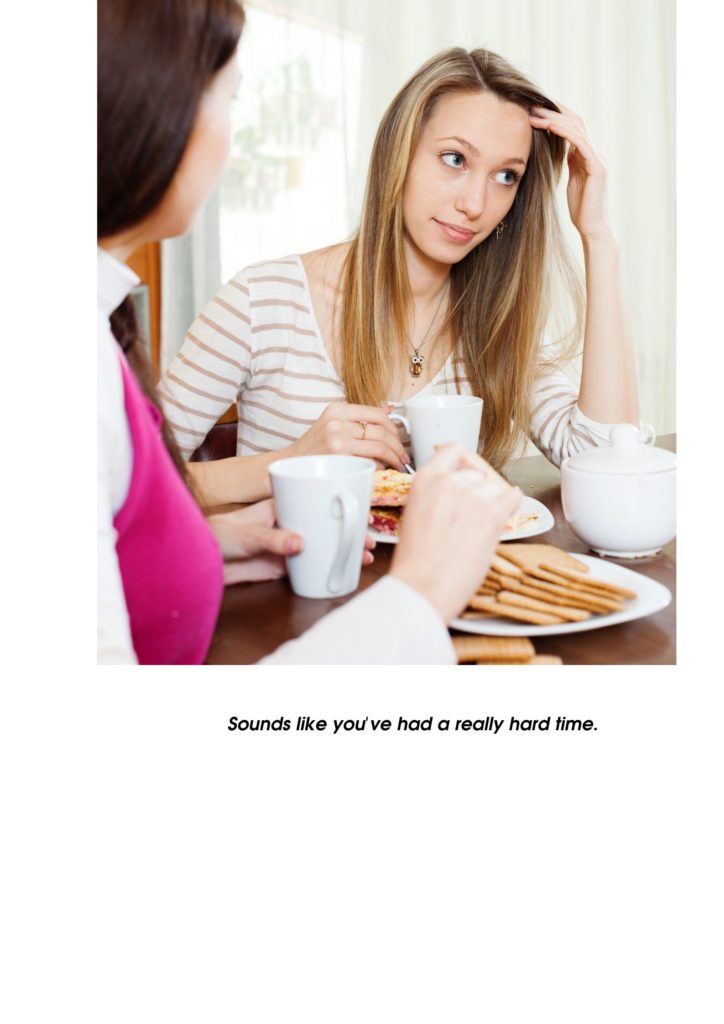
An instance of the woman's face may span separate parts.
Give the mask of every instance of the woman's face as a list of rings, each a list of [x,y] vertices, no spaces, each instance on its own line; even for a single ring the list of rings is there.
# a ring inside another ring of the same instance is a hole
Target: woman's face
[[[409,169],[403,193],[403,217],[409,242],[428,260],[448,266],[460,261],[492,232],[511,208],[530,155],[532,132],[526,110],[489,92],[456,92],[443,95],[437,102],[427,123]]]
[[[235,54],[214,76],[203,95],[186,149],[174,178],[160,205],[153,215],[155,238],[165,238],[180,235],[189,230],[215,185],[229,157],[231,128],[231,104],[240,80],[239,68]]]

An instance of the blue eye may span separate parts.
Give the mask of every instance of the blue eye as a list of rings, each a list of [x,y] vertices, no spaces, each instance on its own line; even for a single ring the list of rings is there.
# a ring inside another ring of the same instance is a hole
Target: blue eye
[[[507,169],[496,174],[496,181],[502,176],[507,180],[500,181],[500,183],[506,186],[514,186],[520,179],[520,175],[514,171]]]
[[[448,166],[455,169],[461,169],[465,164],[465,160],[462,154],[456,151],[450,151],[441,154],[442,161]]]

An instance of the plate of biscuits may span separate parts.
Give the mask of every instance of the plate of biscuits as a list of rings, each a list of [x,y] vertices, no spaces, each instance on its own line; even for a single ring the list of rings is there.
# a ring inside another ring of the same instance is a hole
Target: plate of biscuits
[[[370,532],[376,542],[397,544],[403,513],[413,478],[410,474],[389,469],[375,471],[370,512],[371,517]],[[544,504],[533,498],[524,496],[515,514],[506,525],[499,540],[507,542],[535,536],[548,531],[554,526],[554,516]]]
[[[550,545],[534,543],[512,543],[498,546],[487,575],[461,615],[450,623],[450,628],[463,632],[491,636],[541,636],[570,633],[605,627],[651,615],[665,608],[671,601],[671,592],[659,582],[618,564],[595,557],[569,553]]]

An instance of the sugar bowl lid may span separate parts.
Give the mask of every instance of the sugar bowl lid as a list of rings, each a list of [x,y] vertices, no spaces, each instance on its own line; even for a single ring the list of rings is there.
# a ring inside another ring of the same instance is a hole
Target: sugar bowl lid
[[[630,474],[655,473],[672,470],[676,465],[676,454],[654,446],[655,434],[652,427],[640,429],[630,423],[620,423],[610,428],[608,445],[582,451],[569,458],[564,465],[571,469],[606,474]]]

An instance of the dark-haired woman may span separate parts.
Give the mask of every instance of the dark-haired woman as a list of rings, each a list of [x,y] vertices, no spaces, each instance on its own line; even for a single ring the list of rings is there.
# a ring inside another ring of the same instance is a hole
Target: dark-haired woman
[[[243,9],[233,0],[180,0],[152,5],[143,0],[100,0],[98,12],[98,312],[99,660],[105,663],[200,663],[206,658],[225,582],[270,578],[283,573],[283,556],[300,551],[303,539],[275,527],[271,501],[234,513],[205,519],[182,477],[183,467],[156,404],[147,366],[141,354],[129,293],[137,279],[123,262],[142,244],[186,231],[214,184],[229,151],[229,106],[240,76],[234,55],[243,24]],[[389,575],[266,660],[279,663],[454,662],[445,624],[461,610],[487,569],[498,536],[521,496],[500,483],[481,459],[448,446],[415,477],[404,527]]]

